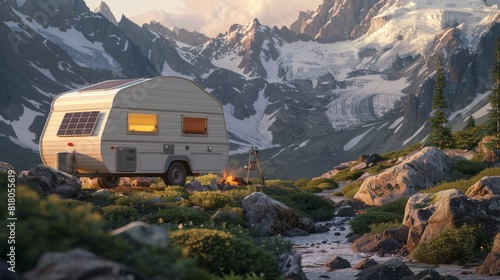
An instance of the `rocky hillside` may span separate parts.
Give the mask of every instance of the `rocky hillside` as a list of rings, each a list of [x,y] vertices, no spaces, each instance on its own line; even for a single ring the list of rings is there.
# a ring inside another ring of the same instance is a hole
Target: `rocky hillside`
[[[249,147],[256,146],[261,150],[261,160],[268,177],[291,178],[318,176],[340,162],[352,159],[361,154],[393,150],[421,141],[427,134],[437,56],[443,56],[446,69],[446,95],[451,121],[457,129],[471,115],[478,119],[486,115],[488,91],[496,38],[500,36],[499,9],[488,2],[477,0],[457,3],[451,0],[432,3],[428,1],[374,0],[367,1],[325,0],[316,11],[300,13],[298,20],[288,28],[267,27],[255,19],[245,25],[235,24],[225,33],[211,39],[202,34],[169,29],[155,22],[139,26],[124,17],[114,25],[111,11],[103,4],[97,13],[92,13],[82,0],[59,2],[56,10],[43,1],[35,0],[20,1],[9,0],[0,2],[0,29],[7,39],[0,42],[0,99],[4,105],[0,111],[0,158],[10,161],[19,169],[26,169],[38,162],[38,139],[54,96],[65,91],[110,79],[174,75],[191,78],[223,102],[233,156],[230,165],[236,169],[244,165],[245,157]]]

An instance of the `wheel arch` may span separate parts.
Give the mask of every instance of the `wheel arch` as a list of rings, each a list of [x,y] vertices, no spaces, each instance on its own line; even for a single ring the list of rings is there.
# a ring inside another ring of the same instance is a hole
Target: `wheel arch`
[[[192,170],[192,166],[190,158],[188,156],[180,155],[176,155],[174,156],[169,156],[166,160],[163,169],[163,173],[167,172],[168,169],[173,162],[179,162],[183,164],[186,170],[187,175],[194,175],[193,171]]]

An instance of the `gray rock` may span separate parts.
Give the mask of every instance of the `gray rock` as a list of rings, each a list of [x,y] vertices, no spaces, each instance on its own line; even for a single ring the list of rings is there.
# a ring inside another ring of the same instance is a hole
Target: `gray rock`
[[[333,258],[324,264],[324,266],[332,270],[339,269],[351,268],[351,265],[349,261],[343,258],[338,256],[334,256]]]
[[[402,248],[402,245],[393,239],[389,238],[383,238],[376,235],[366,234],[359,238],[351,245],[351,249],[356,252],[374,252],[391,253],[396,251]]]
[[[49,252],[45,253],[40,257],[36,266],[34,269],[23,274],[23,279],[32,280],[48,280],[71,279],[88,279],[89,275],[92,275],[92,279],[115,279],[116,274],[120,275],[121,279],[147,279],[143,274],[133,268],[123,264],[112,261],[101,259],[92,253],[81,249],[75,249],[65,252]]]
[[[356,269],[365,269],[372,266],[380,264],[378,262],[370,258],[366,258],[364,259],[353,268]]]
[[[468,189],[466,193],[468,196],[474,198],[481,197],[489,195],[500,195],[500,176],[487,176],[485,177],[484,177],[479,181]]]
[[[219,186],[215,178],[214,177],[208,187],[210,189],[208,190],[215,191],[219,190]]]
[[[454,160],[438,149],[433,147],[426,147],[419,152],[408,158],[400,164],[390,168],[379,174],[368,178],[363,182],[359,190],[354,197],[369,205],[382,205],[387,202],[395,200],[401,197],[410,197],[420,191],[434,186],[446,178],[451,169]]]
[[[303,280],[307,280],[306,276],[302,270],[301,261],[301,255],[297,253],[293,252],[292,253],[288,253],[281,255],[278,259],[278,267],[280,267],[282,272],[283,279]]]
[[[341,217],[352,217],[356,216],[356,214],[354,210],[351,206],[345,206],[340,208],[336,211],[335,215]]]
[[[193,192],[197,192],[206,191],[209,189],[205,187],[198,181],[193,179],[193,180],[185,185],[185,187],[188,191]]]
[[[44,165],[39,165],[30,170],[25,180],[34,184],[37,189],[44,195],[54,194],[64,199],[80,199],[82,196],[81,191],[82,185],[81,180],[71,175],[49,167]]]
[[[406,243],[408,239],[409,229],[407,226],[403,225],[402,224],[399,228],[395,229],[386,229],[383,233],[383,237],[387,238],[391,238],[395,240],[399,243],[402,244]]]
[[[478,268],[477,266],[475,273],[479,275],[498,276],[500,276],[500,233],[497,233],[495,237],[493,246],[491,251],[483,262]]]
[[[99,189],[101,190],[98,190],[91,195],[94,197],[98,196],[106,198],[110,196],[111,195],[108,190],[104,189]]]
[[[297,213],[296,211],[282,203],[271,198],[263,193],[256,192],[244,198],[243,203],[243,217],[250,227],[258,230],[264,234],[270,235],[283,234],[286,230],[294,228],[299,228],[309,233],[313,233],[315,230],[315,225],[312,220]]]
[[[15,171],[14,167],[8,163],[6,162],[0,162],[0,173],[3,173],[1,172],[8,174],[8,172],[12,170]],[[16,173],[17,175],[17,172]]]
[[[146,223],[138,221],[135,221],[117,229],[111,232],[111,235],[116,236],[120,236],[125,238],[138,246],[152,246],[158,248],[166,248],[168,244],[168,238],[169,240],[168,232],[162,227],[155,225],[150,225]]]
[[[444,228],[454,228],[461,225],[479,223],[483,224],[483,232],[487,235],[492,236],[500,230],[500,196],[496,195],[492,195],[468,197],[456,189],[450,189],[433,194],[418,194],[411,197],[406,206],[403,224],[409,228],[407,244],[409,250],[411,251],[423,240],[429,240],[441,232]],[[474,190],[485,189],[483,188],[478,188],[476,184]],[[475,194],[482,193],[474,191]]]
[[[394,258],[384,263],[372,266],[365,269],[356,275],[356,280],[400,280],[405,277],[414,275],[414,273],[404,264],[402,260],[398,258]]]

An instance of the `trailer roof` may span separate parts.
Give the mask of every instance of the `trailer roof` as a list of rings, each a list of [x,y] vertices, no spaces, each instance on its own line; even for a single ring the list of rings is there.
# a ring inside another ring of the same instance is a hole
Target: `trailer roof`
[[[100,83],[81,89],[78,90],[79,92],[88,91],[103,90],[107,90],[116,89],[116,88],[129,86],[140,82],[146,80],[143,78],[136,78],[134,79],[126,79],[112,80],[104,81]]]

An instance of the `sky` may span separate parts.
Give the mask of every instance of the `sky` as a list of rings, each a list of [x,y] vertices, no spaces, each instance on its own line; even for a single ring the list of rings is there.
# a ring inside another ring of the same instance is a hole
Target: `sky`
[[[207,0],[148,0],[144,1],[130,0],[105,0],[104,2],[108,5],[119,22],[122,14],[141,25],[143,20],[137,16],[153,10],[164,11],[164,13],[156,12],[160,17],[156,20],[162,23],[169,28],[174,26],[203,33],[210,37],[214,37],[218,34],[227,32],[230,26],[235,23],[245,25],[256,17],[263,25],[283,27],[281,26],[288,26],[299,17],[299,11],[316,10],[323,0]],[[102,0],[84,0],[92,11],[99,6]]]

